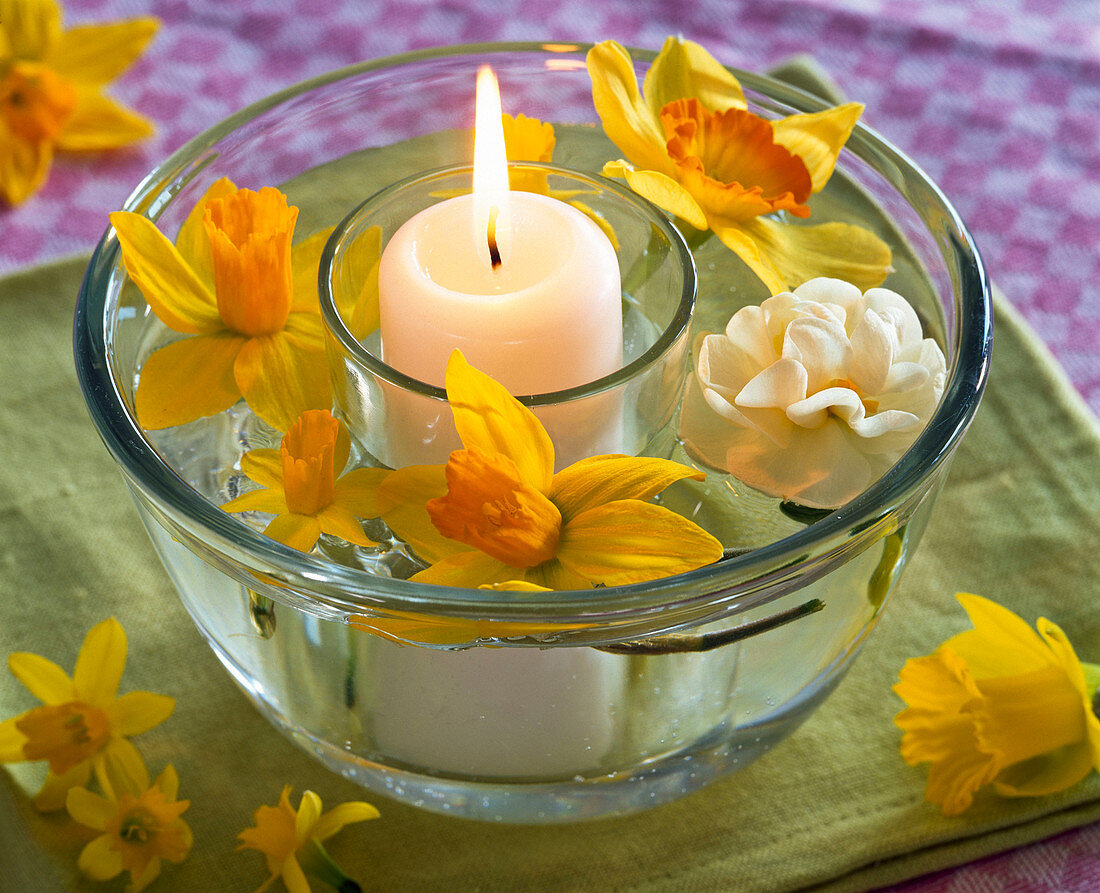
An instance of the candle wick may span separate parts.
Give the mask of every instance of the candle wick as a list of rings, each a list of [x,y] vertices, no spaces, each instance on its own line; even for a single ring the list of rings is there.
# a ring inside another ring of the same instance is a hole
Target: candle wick
[[[487,229],[487,237],[489,253],[492,267],[495,270],[501,265],[502,261],[496,238],[496,224],[499,213],[499,208],[495,205],[490,208]]]

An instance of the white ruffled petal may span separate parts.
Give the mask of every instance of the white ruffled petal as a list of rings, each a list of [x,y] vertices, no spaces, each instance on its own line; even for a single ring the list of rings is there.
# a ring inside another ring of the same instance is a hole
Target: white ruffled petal
[[[850,341],[853,353],[848,378],[866,395],[876,395],[882,393],[885,389],[897,346],[896,333],[881,316],[871,311],[866,311],[852,332]]]
[[[805,398],[807,393],[807,373],[803,365],[791,359],[780,359],[764,369],[752,378],[737,395],[735,401],[738,406],[744,408],[767,408],[784,409],[791,403]]]
[[[783,356],[799,362],[805,369],[807,374],[806,395],[831,385],[834,381],[846,379],[852,359],[852,347],[843,326],[832,320],[802,318],[792,322],[788,327],[784,337]]]

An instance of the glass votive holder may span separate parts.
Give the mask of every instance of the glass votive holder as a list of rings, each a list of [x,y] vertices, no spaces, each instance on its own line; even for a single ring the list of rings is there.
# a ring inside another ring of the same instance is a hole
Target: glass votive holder
[[[512,178],[537,183],[542,193],[568,202],[596,222],[614,246],[622,289],[621,366],[603,377],[549,393],[515,395],[539,417],[554,442],[558,468],[596,454],[669,455],[674,445],[674,426],[688,370],[689,330],[697,290],[693,257],[681,234],[655,206],[612,181],[550,164],[514,162],[509,165]],[[439,373],[436,381],[424,381],[385,362],[385,336],[378,324],[378,259],[399,229],[416,214],[436,204],[470,192],[473,168],[462,166],[439,169],[409,178],[377,193],[349,214],[335,229],[320,259],[320,301],[326,330],[336,407],[361,449],[383,466],[442,463],[460,445],[442,382],[446,356],[432,357]],[[489,333],[495,351],[510,350],[504,361],[514,369],[528,362],[554,363],[555,356],[533,357],[530,351],[554,349],[553,343],[532,347],[520,341],[508,346]],[[571,321],[564,315],[554,323],[566,329]]]

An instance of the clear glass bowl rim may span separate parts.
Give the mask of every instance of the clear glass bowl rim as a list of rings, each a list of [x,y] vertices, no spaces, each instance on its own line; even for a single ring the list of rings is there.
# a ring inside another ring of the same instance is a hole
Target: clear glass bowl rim
[[[602,619],[621,621],[660,616],[662,628],[673,625],[679,612],[722,600],[733,617],[775,597],[762,583],[782,568],[783,578],[820,576],[819,564],[847,534],[872,527],[918,491],[946,463],[975,415],[988,375],[992,344],[992,304],[988,279],[970,233],[942,192],[914,162],[874,131],[859,122],[846,149],[867,162],[915,207],[915,197],[929,205],[920,218],[940,236],[940,250],[953,253],[956,264],[954,348],[941,404],[916,442],[890,471],[858,497],[805,529],[751,552],[688,573],[632,585],[571,592],[534,593],[451,588],[380,577],[293,550],[266,537],[203,498],[162,461],[128,409],[111,371],[105,315],[110,278],[121,257],[113,229],[108,227],[94,251],[81,286],[74,323],[74,352],[79,383],[93,422],[128,482],[188,531],[200,530],[205,546],[235,561],[263,569],[293,591],[293,603],[327,616],[383,609],[428,612],[443,616],[597,623]],[[501,42],[438,47],[362,62],[304,81],[246,107],[190,140],[147,175],[125,202],[123,209],[156,218],[173,195],[173,185],[203,167],[214,146],[246,123],[317,88],[373,71],[453,57],[489,58],[509,54],[536,54],[560,58],[566,46],[582,58],[592,43]],[[819,98],[773,78],[727,66],[753,98],[776,102],[796,111],[814,112],[830,106]],[[657,51],[627,48],[635,62],[652,62]]]

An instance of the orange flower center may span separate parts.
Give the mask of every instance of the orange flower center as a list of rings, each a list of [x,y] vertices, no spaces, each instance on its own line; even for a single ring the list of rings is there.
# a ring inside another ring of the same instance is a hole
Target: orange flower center
[[[11,131],[20,138],[29,142],[54,141],[60,134],[76,103],[76,91],[73,85],[48,67],[39,63],[25,60],[12,63],[0,82],[0,112]]]
[[[283,329],[290,310],[293,291],[291,260],[291,241],[299,209],[287,205],[285,196],[276,189],[265,187],[258,192],[242,189],[225,197],[208,202],[204,214],[204,227],[210,241],[213,271],[218,307],[222,320],[229,329],[250,337],[272,334]]]
[[[23,750],[25,758],[30,761],[49,759],[50,770],[55,774],[61,774],[95,755],[110,738],[110,724],[104,711],[80,701],[71,701],[58,705],[46,705],[33,709],[16,722],[16,728],[27,737]]]
[[[562,522],[559,510],[544,494],[522,481],[514,462],[505,456],[475,449],[452,452],[446,467],[448,495],[427,502],[427,509],[433,524],[446,537],[468,544],[512,567],[529,568],[550,560],[557,554]]]
[[[799,217],[809,216],[809,209],[805,204],[812,191],[812,181],[805,163],[783,146],[774,142],[774,131],[767,119],[735,107],[722,112],[710,112],[696,98],[672,101],[662,108],[660,117],[665,130],[668,154],[677,165],[682,182],[711,215],[733,221],[742,221],[783,209]]]
[[[139,875],[152,858],[164,858],[178,863],[186,856],[189,847],[185,827],[176,820],[189,807],[189,801],[168,801],[162,791],[154,786],[137,797],[125,793],[120,797],[118,813],[106,823],[105,830],[111,837],[110,848],[120,852],[124,869],[136,870]]]
[[[282,440],[281,449],[285,496],[288,509],[295,514],[314,515],[332,503],[335,490],[334,452],[339,430],[339,422],[326,410],[310,410],[302,413],[297,422],[287,431]]]

